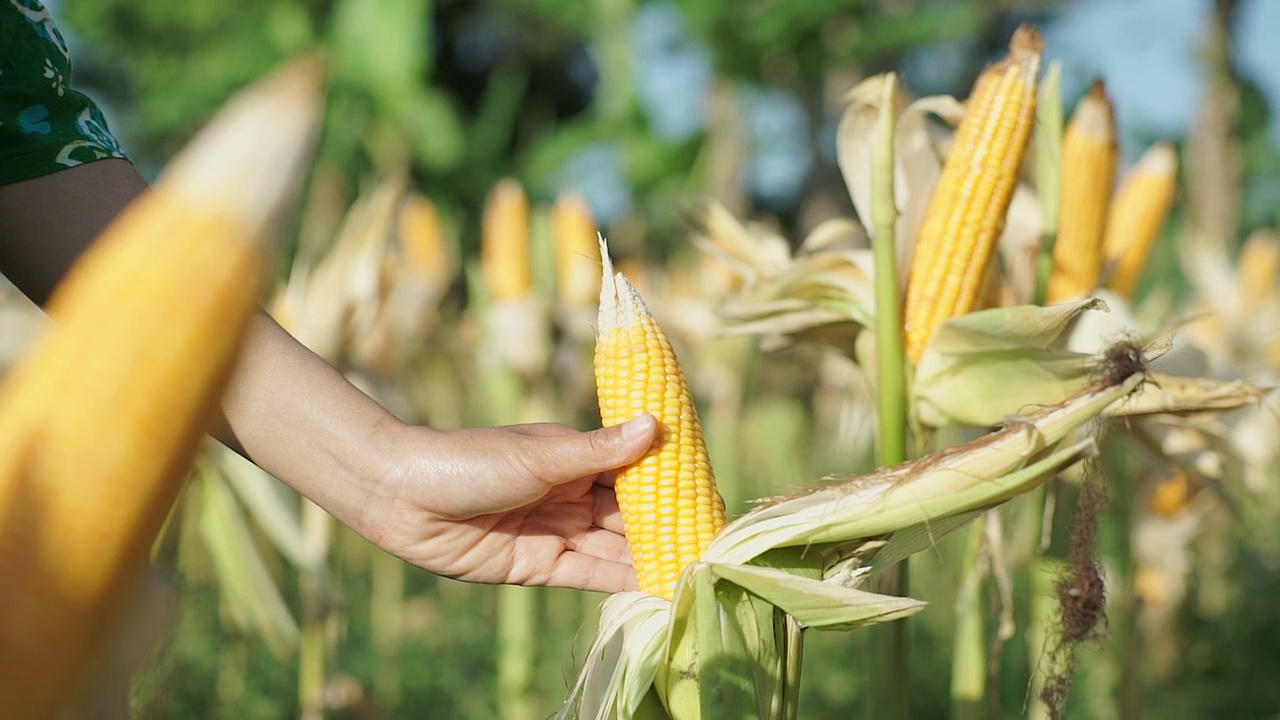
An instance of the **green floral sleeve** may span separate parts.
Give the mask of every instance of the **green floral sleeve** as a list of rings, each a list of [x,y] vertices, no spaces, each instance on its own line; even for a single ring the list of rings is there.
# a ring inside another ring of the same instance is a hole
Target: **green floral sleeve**
[[[98,107],[85,95],[71,88],[72,67],[66,44],[47,11],[38,0],[0,0],[0,185],[35,177],[98,159],[126,157],[111,133]]]

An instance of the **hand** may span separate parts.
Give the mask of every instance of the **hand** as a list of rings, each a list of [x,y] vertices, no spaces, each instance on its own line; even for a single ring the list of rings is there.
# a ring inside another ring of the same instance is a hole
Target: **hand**
[[[396,440],[406,454],[370,497],[360,522],[367,536],[382,549],[437,574],[474,582],[560,586],[607,592],[636,589],[636,580],[612,486],[613,471],[642,457],[656,440],[658,428],[653,416],[643,415],[623,425],[587,432],[549,423],[451,431],[404,426],[405,436]]]

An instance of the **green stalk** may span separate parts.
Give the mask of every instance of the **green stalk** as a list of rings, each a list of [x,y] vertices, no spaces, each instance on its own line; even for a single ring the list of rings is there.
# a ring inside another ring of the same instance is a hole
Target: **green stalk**
[[[324,717],[323,689],[328,676],[328,628],[332,609],[324,593],[323,581],[318,570],[303,569],[299,578],[302,624],[299,642],[299,665],[298,684],[300,715],[304,720],[318,720]],[[319,555],[327,557],[330,547],[332,519],[322,508],[303,498],[301,513],[302,530],[310,545],[319,549]]]
[[[957,720],[978,720],[986,716],[984,703],[987,677],[986,638],[983,590],[987,573],[982,554],[985,519],[979,519],[972,523],[967,530],[962,567],[963,577],[955,604],[956,625],[952,651],[951,684],[951,717]]]
[[[885,79],[878,123],[877,141],[872,152],[872,219],[875,230],[874,249],[876,306],[876,365],[878,392],[878,464],[882,467],[904,462],[907,458],[907,404],[900,296],[897,279],[895,225],[898,216],[894,184],[896,105],[896,74],[888,73]],[[887,717],[905,718],[909,716],[909,645],[908,626],[902,621],[892,626],[893,638],[888,666],[893,675],[894,694]],[[904,561],[897,566],[893,592],[904,595],[909,592],[909,564]]]
[[[1031,673],[1027,712],[1027,720],[1050,720],[1049,711],[1040,698],[1048,678],[1061,674],[1061,653],[1054,652],[1056,641],[1054,630],[1057,619],[1058,607],[1054,584],[1063,567],[1060,560],[1044,558],[1031,566],[1031,602],[1030,623],[1026,633]]]
[[[403,635],[406,565],[404,561],[388,553],[374,550],[371,557],[370,626],[375,655],[372,683],[373,696],[379,708],[389,712],[398,709],[402,696],[402,680],[400,666],[401,639]]]
[[[1052,270],[1052,248],[1057,236],[1060,214],[1062,136],[1064,124],[1064,111],[1061,87],[1061,61],[1052,61],[1041,84],[1036,110],[1037,114],[1035,135],[1036,159],[1036,178],[1044,225],[1035,297],[1035,304],[1043,304],[1048,278]]]
[[[879,121],[879,130],[872,157],[873,177],[872,217],[875,230],[874,252],[876,305],[876,362],[878,387],[879,463],[881,467],[900,463],[907,459],[906,434],[907,420],[906,385],[903,356],[901,304],[897,279],[895,225],[898,214],[896,207],[894,181],[894,153],[896,110],[896,81],[893,73],[886,76]]]
[[[783,661],[784,665],[784,720],[798,720],[798,715],[800,692],[800,683],[803,654],[803,630],[798,622],[792,617],[780,612],[783,616],[785,639],[784,647],[786,654]]]
[[[534,720],[537,715],[532,693],[537,652],[536,642],[537,630],[537,589],[510,585],[498,587],[498,649],[497,682],[499,717],[505,720]]]

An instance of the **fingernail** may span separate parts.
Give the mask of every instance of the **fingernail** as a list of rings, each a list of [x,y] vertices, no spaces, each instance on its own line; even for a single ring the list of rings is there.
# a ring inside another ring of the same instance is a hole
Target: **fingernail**
[[[651,415],[646,413],[624,423],[621,428],[621,436],[624,440],[629,441],[648,436],[652,433],[657,420]]]

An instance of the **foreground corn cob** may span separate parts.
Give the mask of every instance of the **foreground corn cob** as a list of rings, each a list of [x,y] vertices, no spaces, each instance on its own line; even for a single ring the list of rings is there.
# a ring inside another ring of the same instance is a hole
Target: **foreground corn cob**
[[[1053,267],[1046,290],[1046,302],[1057,303],[1085,297],[1096,288],[1103,268],[1103,240],[1116,173],[1117,153],[1114,112],[1102,81],[1097,81],[1081,100],[1066,130],[1062,148],[1061,175],[1060,227],[1053,249]]]
[[[930,337],[946,319],[972,311],[999,238],[1018,178],[1023,156],[1034,124],[1037,84],[1044,44],[1041,34],[1030,26],[1022,26],[1011,40],[1009,57],[984,71],[979,77],[925,215],[910,268],[904,318],[907,355],[913,364],[918,362]]]
[[[1173,145],[1167,142],[1160,142],[1150,148],[1127,175],[1117,192],[1106,232],[1104,251],[1107,265],[1115,265],[1107,286],[1123,296],[1131,296],[1135,290],[1170,211],[1176,190],[1177,158]]]
[[[258,245],[270,233],[283,202],[291,198],[319,122],[320,68],[312,61],[289,68],[238,97],[180,156],[155,188],[128,208],[76,264],[49,302],[50,327],[7,378],[0,394],[0,692],[6,717],[55,718],[74,698],[129,594],[214,413],[251,316],[264,268]]]
[[[646,412],[656,417],[663,430],[654,450],[618,475],[615,487],[641,591],[672,599],[676,582],[685,566],[698,560],[725,523],[724,502],[717,491],[696,410],[683,372],[667,338],[632,285],[620,274],[615,274],[602,240],[603,276],[594,371],[603,425],[614,426]]]

